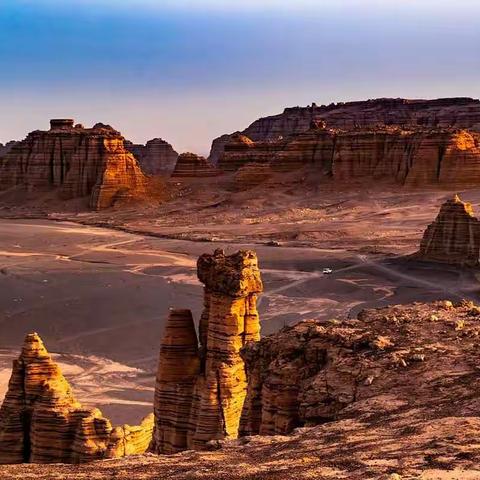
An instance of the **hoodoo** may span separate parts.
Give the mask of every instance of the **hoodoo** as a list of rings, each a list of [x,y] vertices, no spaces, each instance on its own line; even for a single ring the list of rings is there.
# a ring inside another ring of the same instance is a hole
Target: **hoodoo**
[[[480,252],[480,222],[474,215],[472,205],[461,201],[457,194],[452,199],[448,200],[441,206],[440,211],[435,221],[428,226],[422,239],[418,255],[421,259],[460,265],[475,266],[479,264]]]
[[[199,258],[197,266],[198,277],[204,285],[204,308],[200,321],[198,342],[190,310],[171,310],[161,346],[155,396],[155,427],[152,448],[156,453],[172,453],[187,449],[200,449],[213,439],[234,438],[238,435],[240,417],[247,390],[245,366],[239,351],[248,343],[260,339],[260,325],[256,305],[256,297],[263,289],[256,254],[252,251],[241,251],[227,257],[220,249],[212,255],[203,255]]]
[[[22,141],[15,143],[0,159],[0,190],[20,186],[28,191],[56,189],[62,199],[69,199],[90,196],[89,204],[92,209],[99,209],[109,207],[119,200],[145,195],[145,178],[133,155],[125,149],[124,140],[120,133],[109,126],[100,123],[91,128],[85,128],[79,124],[74,126],[73,119],[51,119],[49,131],[33,131]]]
[[[19,358],[14,361],[8,391],[0,410],[0,464],[19,463],[80,463],[102,458],[122,456],[129,453],[145,453],[151,439],[153,426],[153,416],[146,417],[139,427],[122,426],[112,430],[111,422],[97,409],[83,407],[74,397],[70,386],[49,354],[37,333],[27,335]]]

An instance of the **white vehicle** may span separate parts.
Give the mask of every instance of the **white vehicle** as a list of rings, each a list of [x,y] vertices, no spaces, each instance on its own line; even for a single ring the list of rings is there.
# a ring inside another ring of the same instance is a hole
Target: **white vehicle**
[[[330,268],[324,268],[322,272],[323,272],[324,275],[332,274],[333,272],[334,271]]]

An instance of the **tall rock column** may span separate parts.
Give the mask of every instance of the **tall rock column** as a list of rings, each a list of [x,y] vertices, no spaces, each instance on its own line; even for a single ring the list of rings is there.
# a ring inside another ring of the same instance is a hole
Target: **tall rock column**
[[[219,249],[212,255],[201,255],[197,265],[198,277],[205,286],[205,309],[200,326],[200,334],[202,353],[204,362],[202,376],[197,383],[193,415],[196,415],[195,423],[196,427],[191,437],[190,446],[194,448],[202,448],[209,440],[237,436],[240,417],[246,394],[247,382],[244,363],[240,355],[240,350],[250,341],[258,341],[260,337],[260,324],[256,306],[257,294],[263,290],[256,254],[252,251],[240,251],[228,257]]]
[[[247,381],[244,362],[239,351],[250,341],[258,341],[260,336],[260,325],[256,305],[257,294],[263,290],[256,254],[252,251],[241,251],[227,257],[220,249],[212,255],[203,255],[199,258],[197,266],[198,277],[204,285],[204,310],[200,319],[198,343],[190,310],[171,310],[162,342],[155,395],[155,428],[152,450],[158,453],[172,453],[187,449],[201,449],[211,440],[229,437],[234,438],[238,435],[239,423],[247,388]]]

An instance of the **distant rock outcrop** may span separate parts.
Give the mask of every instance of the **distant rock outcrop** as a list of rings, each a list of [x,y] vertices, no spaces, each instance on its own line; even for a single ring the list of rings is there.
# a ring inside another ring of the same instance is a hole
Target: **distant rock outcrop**
[[[254,142],[243,135],[234,135],[231,142],[225,145],[225,151],[218,165],[223,171],[234,171],[249,163],[268,163],[273,170],[284,171],[294,170],[304,166],[313,166],[320,172],[340,182],[383,180],[410,186],[430,185],[457,186],[477,185],[480,181],[480,134],[464,130],[446,129],[430,129],[418,128],[405,130],[394,127],[381,127],[346,131],[327,128],[324,122],[313,122],[309,130],[299,134],[276,140]]]
[[[63,376],[58,366],[51,358],[38,334],[28,334],[19,357],[14,363],[8,390],[0,410],[0,464],[17,463],[81,463],[101,458],[122,456],[129,453],[145,453],[151,439],[153,426],[153,416],[147,417],[139,427],[130,427],[126,425],[113,430],[110,421],[104,417],[98,408],[84,408],[74,397],[69,384]]]
[[[418,159],[416,169],[426,171],[417,179],[423,183],[422,175],[432,176],[431,167],[442,162],[445,153],[449,162],[456,163],[457,170],[444,169],[442,174],[453,180],[458,169],[467,178],[474,164],[477,172],[480,125],[480,101],[468,98],[449,98],[432,100],[380,99],[356,102],[339,103],[330,105],[287,108],[282,114],[259,119],[242,132],[222,136],[213,141],[210,159],[225,171],[236,170],[246,163],[257,162],[270,162],[280,170],[291,169],[310,164],[318,165],[327,173],[333,173],[332,164],[336,164],[338,177],[346,178],[361,174],[381,172],[387,167],[397,176],[397,169],[401,169],[398,175],[405,178],[409,175],[405,170],[412,154]],[[424,161],[428,166],[417,165]],[[457,141],[456,135],[463,137]]]
[[[244,364],[239,352],[248,342],[259,340],[260,326],[256,305],[256,298],[263,288],[256,256],[253,251],[242,251],[226,257],[220,249],[212,255],[202,255],[198,261],[198,277],[204,285],[204,308],[199,325],[199,346],[190,310],[175,310],[171,311],[162,342],[160,354],[155,396],[155,426],[152,450],[158,453],[174,453],[182,450],[204,448],[209,441],[236,437],[238,433],[240,416],[247,389],[247,381]]]
[[[418,255],[420,259],[468,266],[475,266],[479,264],[480,258],[480,222],[474,215],[472,205],[461,201],[457,195],[453,199],[447,200],[441,207],[438,215],[434,222],[427,227],[421,242]]]
[[[125,149],[123,136],[111,127],[100,123],[89,129],[74,124],[72,119],[53,119],[49,131],[35,131],[30,133],[25,140],[16,143],[0,160],[0,190],[20,185],[30,191],[38,189],[57,189],[61,198],[66,199],[89,196],[91,208],[98,209],[111,206],[119,199],[138,197],[145,194],[145,178],[133,155]]]
[[[174,170],[171,177],[206,177],[215,176],[220,173],[215,166],[203,157],[192,153],[184,153],[179,156]]]
[[[173,148],[171,144],[160,138],[156,138],[148,141],[145,145],[139,144],[134,144],[128,141],[125,142],[125,146],[127,150],[133,153],[144,173],[150,175],[171,175],[175,167],[178,158],[178,154]]]

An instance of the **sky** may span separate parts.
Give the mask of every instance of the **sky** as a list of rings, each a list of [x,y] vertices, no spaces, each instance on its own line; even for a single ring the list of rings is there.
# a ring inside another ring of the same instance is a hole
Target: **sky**
[[[480,97],[480,0],[82,0],[0,0],[0,142],[24,138],[29,131],[48,128],[49,118],[68,117],[89,127],[98,121],[111,124],[130,140],[143,143],[150,138],[161,137],[172,143],[177,150],[208,154],[212,139],[222,134],[242,129],[259,117],[279,113],[286,107],[382,97],[432,98],[455,96]]]

